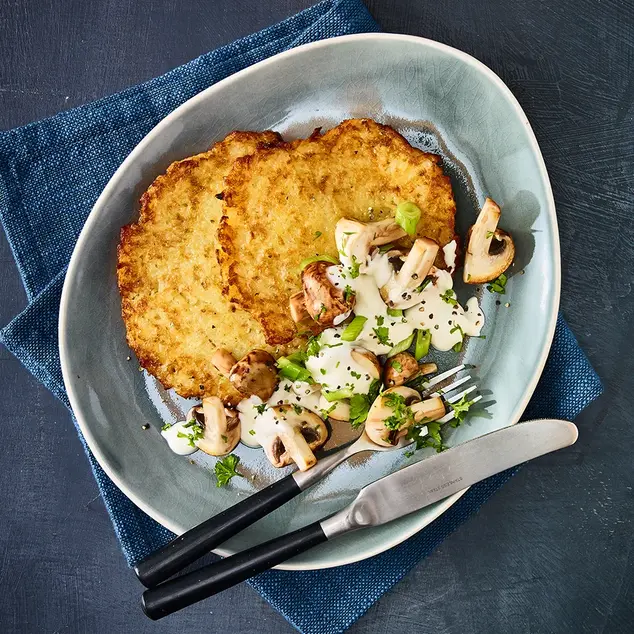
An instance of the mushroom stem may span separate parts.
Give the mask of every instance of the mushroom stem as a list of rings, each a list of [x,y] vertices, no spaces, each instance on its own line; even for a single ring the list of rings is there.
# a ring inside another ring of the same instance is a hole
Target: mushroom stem
[[[435,363],[425,363],[419,365],[419,374],[425,376],[437,372],[438,368]]]
[[[420,285],[429,273],[433,265],[439,250],[439,245],[433,240],[426,238],[418,238],[412,246],[401,269],[396,277],[397,284],[405,290],[413,289]]]
[[[302,434],[299,428],[295,428],[287,430],[281,430],[279,436],[284,446],[286,451],[302,472],[312,467],[317,462],[316,458]]]
[[[411,409],[414,415],[415,422],[419,422],[423,420],[433,421],[443,417],[445,415],[446,411],[444,403],[441,397],[435,396],[411,405]]]

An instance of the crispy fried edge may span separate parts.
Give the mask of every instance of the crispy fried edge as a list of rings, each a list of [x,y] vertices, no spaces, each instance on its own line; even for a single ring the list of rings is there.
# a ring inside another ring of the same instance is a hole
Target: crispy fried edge
[[[126,340],[138,359],[140,366],[157,379],[165,389],[175,389],[179,395],[186,398],[200,396],[200,392],[182,389],[181,391],[172,383],[171,376],[161,372],[161,363],[147,351],[135,345],[128,333],[128,318],[132,318],[133,310],[127,297],[132,288],[132,284],[124,273],[121,259],[125,245],[132,234],[140,229],[141,225],[156,216],[153,205],[159,198],[163,190],[169,186],[169,181],[182,176],[213,154],[229,150],[230,144],[236,141],[241,143],[256,139],[261,141],[258,145],[258,149],[272,147],[284,141],[278,132],[270,131],[257,132],[249,131],[233,131],[222,140],[216,143],[208,151],[171,163],[165,172],[156,178],[140,198],[139,219],[122,227],[120,231],[120,240],[117,246],[117,283],[121,299],[121,315],[126,327]],[[222,385],[222,377],[218,374],[218,384]]]

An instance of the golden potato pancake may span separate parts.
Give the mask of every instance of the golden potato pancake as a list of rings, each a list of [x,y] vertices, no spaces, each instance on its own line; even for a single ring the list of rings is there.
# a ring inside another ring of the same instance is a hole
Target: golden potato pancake
[[[334,237],[335,224],[342,216],[369,222],[392,216],[398,203],[405,201],[414,202],[423,212],[416,233],[434,240],[443,247],[454,238],[455,203],[449,178],[443,173],[439,157],[414,148],[392,128],[367,119],[346,120],[322,135],[319,130],[309,138],[257,151],[236,161],[225,181],[224,198],[225,208],[218,235],[222,249],[218,253],[227,293],[263,325],[269,345],[283,344],[293,339],[297,327],[289,316],[288,299],[300,288],[299,265],[303,258],[319,254],[337,255]]]
[[[281,142],[279,135],[269,132],[234,132],[205,153],[173,163],[164,174],[158,177],[141,198],[139,221],[122,228],[118,254],[117,275],[128,342],[142,365],[167,388],[173,388],[184,397],[218,395],[226,401],[235,402],[241,398],[226,379],[218,374],[210,361],[215,350],[222,346],[239,358],[255,347],[274,352],[266,343],[261,326],[250,314],[231,304],[222,291],[221,276],[216,256],[218,227],[222,212],[223,179],[236,159],[250,154],[258,147]]]

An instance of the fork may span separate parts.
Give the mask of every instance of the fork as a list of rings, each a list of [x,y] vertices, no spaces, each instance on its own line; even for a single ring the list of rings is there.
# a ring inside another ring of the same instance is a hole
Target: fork
[[[358,453],[369,451],[374,452],[390,451],[410,445],[414,440],[403,437],[394,446],[384,447],[373,443],[364,430],[355,441],[334,451],[321,459],[307,471],[296,471],[187,531],[147,557],[135,566],[134,571],[140,581],[148,588],[161,583],[239,532],[283,505],[322,479],[339,465]],[[477,390],[477,386],[473,385],[459,392],[451,394],[473,378],[468,374],[450,383],[450,379],[468,366],[461,364],[421,383],[421,400],[440,396],[448,406]],[[445,423],[455,418],[455,412],[451,407],[449,412],[435,422]],[[477,394],[471,399],[472,403],[479,401],[483,396]]]

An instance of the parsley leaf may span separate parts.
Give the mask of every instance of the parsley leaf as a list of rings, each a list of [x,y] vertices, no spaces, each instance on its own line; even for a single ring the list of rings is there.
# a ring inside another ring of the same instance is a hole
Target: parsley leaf
[[[454,289],[448,289],[442,294],[441,295],[441,299],[445,302],[455,307],[458,303],[454,296],[455,294],[453,290]]]
[[[343,296],[344,300],[344,302],[348,303],[356,294],[354,290],[352,289],[350,285],[346,285]]]
[[[389,339],[389,328],[382,326],[377,327],[379,328],[374,328],[373,330],[379,343],[383,345],[387,345],[391,346],[392,344]]]
[[[215,465],[216,486],[219,487],[225,486],[234,476],[245,477],[235,469],[240,461],[240,457],[230,454],[221,460],[217,461]]]
[[[384,420],[384,424],[387,429],[396,430],[406,426],[414,421],[414,416],[412,410],[406,403],[405,397],[395,392],[389,392],[383,395],[383,401],[394,413]]]
[[[321,345],[320,344],[319,337],[311,336],[307,343],[307,347],[306,352],[307,357],[317,356],[320,350]]]
[[[503,272],[496,280],[492,281],[490,285],[486,286],[488,291],[500,294],[505,294],[505,288],[508,278]]]
[[[267,407],[267,403],[261,403],[263,404],[253,406],[257,413],[257,415],[259,415],[263,414]]]
[[[299,415],[302,413],[303,409],[302,407],[296,404],[292,404],[292,406],[296,414]]]
[[[454,403],[449,403],[450,408],[454,411],[454,419],[449,423],[454,427],[458,427],[464,420],[470,408],[474,403],[475,401],[468,399],[468,395],[465,394],[458,402]]]
[[[402,364],[396,360],[392,360],[391,363],[391,367],[393,367],[397,372],[401,372],[403,368],[402,369]]]
[[[160,430],[165,431],[171,428],[172,424],[170,423],[165,423]]]
[[[352,255],[352,264],[349,268],[351,279],[355,279],[359,276],[360,272],[360,262],[358,262],[356,256]]]

